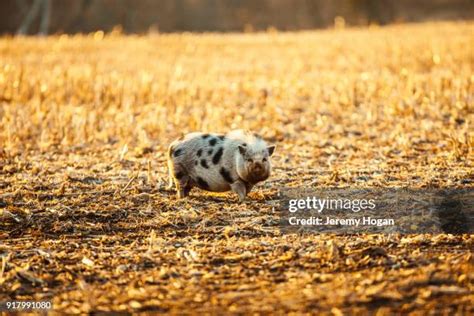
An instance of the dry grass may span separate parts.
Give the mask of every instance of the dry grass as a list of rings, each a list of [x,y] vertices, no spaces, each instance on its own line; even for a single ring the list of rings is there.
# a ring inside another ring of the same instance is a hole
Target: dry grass
[[[473,187],[473,109],[474,91],[472,22],[396,26],[378,29],[359,29],[290,33],[123,36],[98,33],[87,36],[0,39],[0,251],[3,255],[0,279],[0,300],[52,298],[58,312],[79,312],[111,310],[185,312],[309,312],[319,310],[331,313],[372,311],[391,312],[418,312],[429,309],[466,312],[473,306],[473,235],[422,235],[300,236],[280,234],[272,208],[281,186],[450,187]],[[251,194],[253,201],[240,205],[231,194],[210,194],[194,190],[190,199],[178,201],[163,187],[166,174],[165,149],[170,140],[185,132],[198,130],[223,131],[238,127],[256,130],[277,145],[274,176]]]

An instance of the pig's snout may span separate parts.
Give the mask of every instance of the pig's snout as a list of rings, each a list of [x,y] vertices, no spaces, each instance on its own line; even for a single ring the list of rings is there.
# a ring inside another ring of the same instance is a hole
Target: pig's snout
[[[256,174],[260,174],[264,171],[264,167],[262,163],[257,162],[253,164],[252,168],[252,172]]]

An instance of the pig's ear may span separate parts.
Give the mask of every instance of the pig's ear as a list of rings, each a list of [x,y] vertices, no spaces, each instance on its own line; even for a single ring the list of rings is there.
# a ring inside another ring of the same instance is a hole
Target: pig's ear
[[[276,147],[277,146],[273,145],[268,147],[267,148],[269,155],[269,156],[273,156],[271,155],[273,154]]]
[[[240,154],[244,155],[246,152],[246,148],[240,145],[238,147]]]

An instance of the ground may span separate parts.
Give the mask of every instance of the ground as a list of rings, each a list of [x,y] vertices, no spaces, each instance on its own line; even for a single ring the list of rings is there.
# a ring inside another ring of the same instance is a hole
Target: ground
[[[472,22],[452,22],[284,33],[214,34],[156,34],[128,36],[117,33],[33,38],[0,38],[0,300],[51,300],[57,313],[116,311],[149,311],[179,313],[259,313],[320,312],[338,315],[359,312],[434,314],[473,313],[473,234],[286,234],[281,231],[273,208],[278,202],[278,190],[287,187],[351,187],[474,188],[472,123],[474,92]],[[184,132],[200,131],[224,132],[235,127],[254,130],[276,146],[273,175],[265,183],[258,185],[242,205],[232,193],[217,194],[194,190],[189,198],[177,201],[174,191],[167,190],[166,146]]]

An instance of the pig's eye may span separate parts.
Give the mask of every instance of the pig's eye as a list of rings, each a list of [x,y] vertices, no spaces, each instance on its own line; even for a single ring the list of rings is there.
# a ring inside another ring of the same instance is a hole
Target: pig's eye
[[[267,161],[267,158],[263,158],[262,161],[265,162]]]
[[[254,162],[253,161],[253,159],[249,158],[246,160],[250,163]]]

